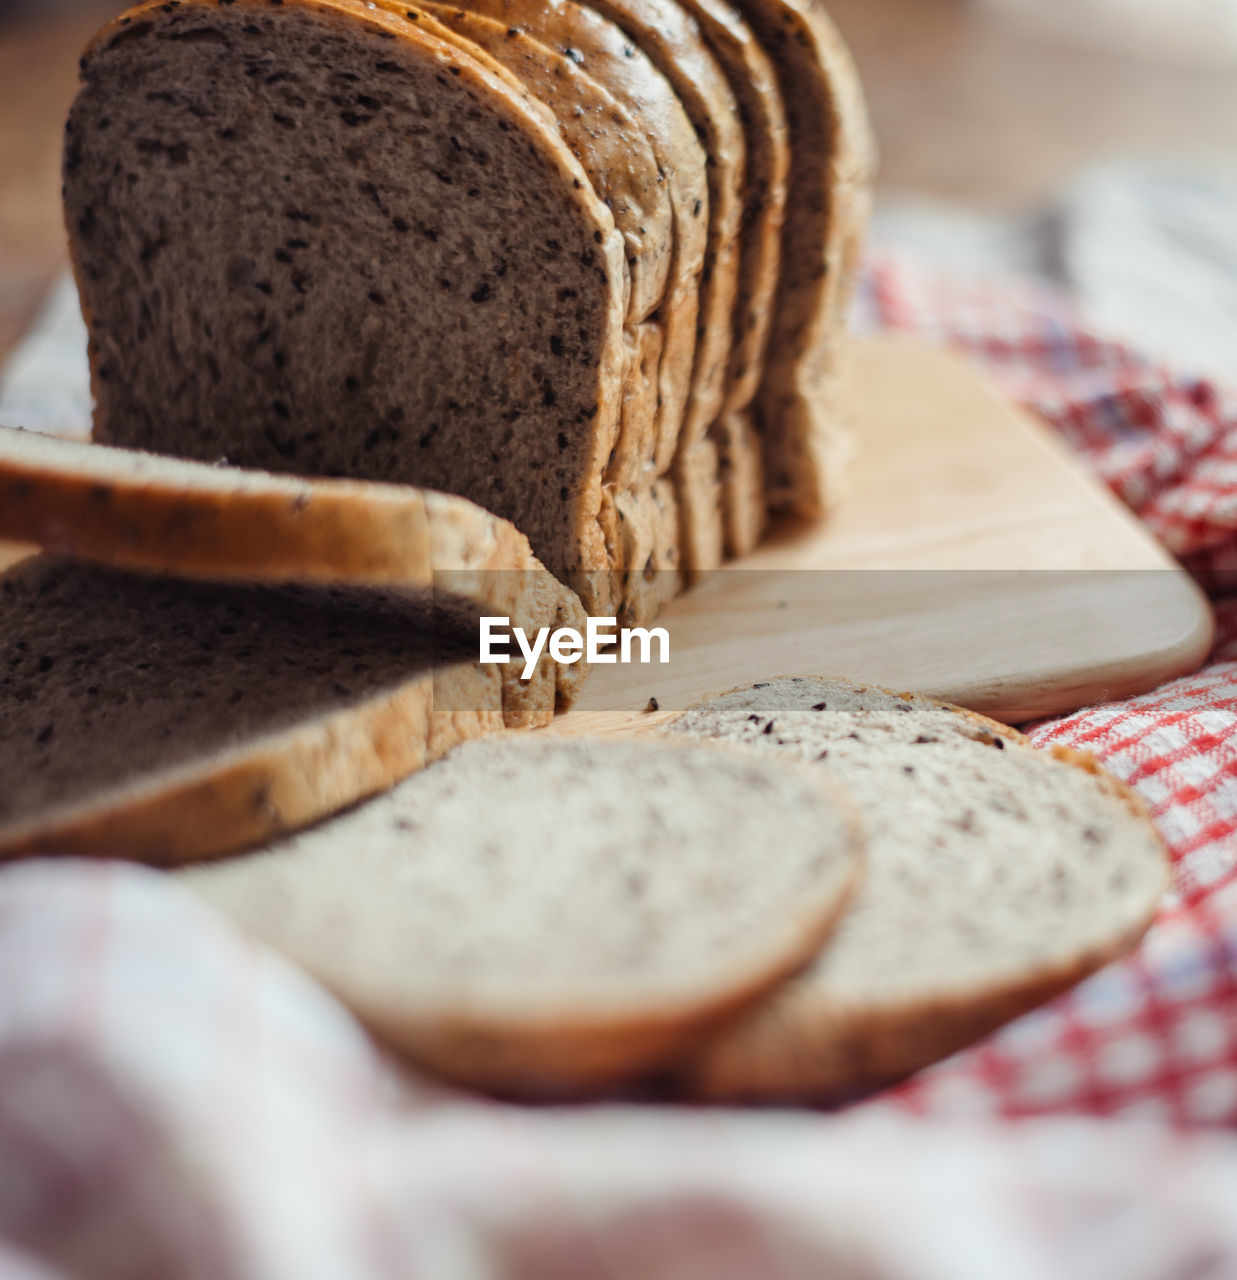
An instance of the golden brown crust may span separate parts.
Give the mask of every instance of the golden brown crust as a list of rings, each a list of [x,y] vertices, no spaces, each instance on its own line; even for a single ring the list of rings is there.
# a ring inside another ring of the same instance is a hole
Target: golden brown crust
[[[347,481],[288,480],[272,476],[265,491],[227,491],[212,484],[193,485],[196,471],[207,482],[227,473],[199,464],[184,463],[186,480],[175,482],[138,476],[109,478],[91,470],[93,452],[118,453],[102,445],[27,439],[25,433],[0,428],[0,537],[36,544],[48,551],[89,558],[140,570],[202,578],[236,577],[257,582],[303,581],[413,587],[431,587],[430,532],[422,490]],[[461,501],[458,517],[480,535],[484,512]],[[63,451],[61,459],[39,460],[23,448],[29,442]]]
[[[79,559],[140,571],[216,581],[333,585],[437,593],[472,601],[526,628],[569,625],[582,629],[584,613],[575,595],[556,581],[533,556],[526,538],[511,524],[458,497],[402,486],[335,480],[307,480],[215,468],[190,461],[157,459],[78,441],[58,441],[0,427],[0,536]],[[510,727],[541,725],[573,701],[588,667],[565,668],[543,654],[538,679],[525,686],[514,664],[502,668]],[[125,470],[105,463],[130,458],[151,464],[150,471]]]
[[[385,789],[438,758],[463,741],[501,730],[503,695],[494,669],[461,663],[432,675],[421,675],[394,692],[283,733],[260,738],[213,761],[152,778],[145,787],[103,795],[54,819],[0,831],[0,859],[39,855],[115,856],[162,866],[177,865],[257,845],[303,827]],[[470,710],[435,710],[435,698]]]
[[[692,1097],[711,1102],[766,1101],[837,1101],[893,1084],[977,1042],[1009,1022],[1065,992],[1105,966],[1132,952],[1156,917],[1152,907],[1144,919],[1105,946],[1084,951],[1059,966],[980,993],[948,993],[902,1006],[852,1007],[819,1002],[807,1016],[811,1025],[800,1034],[799,1022],[788,1019],[775,1045],[752,1043],[750,1053],[738,1053],[732,1043],[723,1054],[704,1051],[684,1073],[685,1089]]]

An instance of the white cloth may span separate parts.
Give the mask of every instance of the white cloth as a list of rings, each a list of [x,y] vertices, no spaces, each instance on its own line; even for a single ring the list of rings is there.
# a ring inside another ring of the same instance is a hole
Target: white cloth
[[[1017,272],[1055,281],[1068,291],[1089,327],[1117,338],[1181,370],[1212,376],[1227,385],[1237,382],[1237,162],[1231,175],[1201,175],[1133,165],[1109,165],[1084,175],[1048,207],[1025,216],[1005,219],[982,217],[919,201],[888,202],[877,210],[875,236],[939,264],[976,272]]]
[[[341,1007],[275,955],[249,943],[164,877],[136,866],[62,861],[13,866],[0,873],[0,1259],[1,1276],[106,1280],[745,1280],[1167,1280],[1237,1276],[1237,1140],[1181,1136],[1165,1128],[1069,1119],[998,1126],[933,1123],[874,1106],[849,1116],[612,1106],[554,1111],[508,1107],[453,1095],[396,1070]]]

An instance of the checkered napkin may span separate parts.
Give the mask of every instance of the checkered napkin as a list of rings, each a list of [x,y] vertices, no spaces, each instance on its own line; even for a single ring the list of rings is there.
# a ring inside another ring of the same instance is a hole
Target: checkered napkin
[[[1086,747],[1148,798],[1176,859],[1176,887],[1140,953],[906,1085],[838,1114],[629,1107],[530,1110],[483,1102],[422,1080],[388,1059],[339,1004],[276,956],[248,942],[158,874],[135,866],[37,861],[0,870],[0,1277],[195,1280],[403,1280],[765,1280],[833,1276],[856,1280],[1197,1280],[1237,1276],[1237,1137],[1237,1007],[1237,589],[1237,485],[1237,400],[1206,381],[1178,375],[1085,331],[1060,296],[1037,286],[971,281],[884,256],[868,272],[859,306],[867,325],[905,330],[970,352],[1011,394],[1049,419],[1216,594],[1220,636],[1205,670],[1144,696],[1035,726],[1033,740]]]
[[[1141,697],[1095,706],[1030,729],[1036,745],[1057,743],[1088,750],[1148,800],[1176,861],[1175,889],[1141,951],[1068,995],[881,1100],[918,1114],[1004,1116],[1056,1113],[1138,1116],[1187,1124],[1237,1126],[1237,394],[1200,377],[1171,372],[1133,351],[1085,330],[1064,295],[1044,285],[943,274],[893,254],[872,264],[858,304],[863,325],[911,332],[970,354],[1012,396],[1050,422],[1213,593],[1218,623],[1215,647],[1203,670]]]

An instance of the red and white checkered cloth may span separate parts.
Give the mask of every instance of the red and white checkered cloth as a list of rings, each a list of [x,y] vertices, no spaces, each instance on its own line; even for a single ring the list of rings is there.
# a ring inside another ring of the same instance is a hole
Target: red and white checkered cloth
[[[1086,331],[1063,295],[1043,284],[945,275],[891,254],[872,264],[858,304],[863,324],[912,332],[968,353],[1012,396],[1051,423],[1214,594],[1218,626],[1214,649],[1203,670],[1138,698],[1096,706],[1031,729],[1035,744],[1059,743],[1088,750],[1147,799],[1175,858],[1175,890],[1141,951],[1050,1006],[894,1092],[886,1101],[920,1114],[1008,1116],[1073,1113],[1138,1116],[1186,1124],[1237,1126],[1237,393],[1200,378],[1169,371],[1126,347]]]
[[[972,353],[1012,394],[1051,421],[1217,595],[1218,641],[1206,668],[1151,694],[1035,726],[1032,738],[1086,747],[1148,798],[1176,859],[1176,888],[1140,953],[904,1086],[836,1115],[614,1107],[524,1111],[451,1093],[403,1072],[372,1044],[343,1008],[277,957],[245,941],[156,873],[121,864],[33,863],[0,870],[0,1277],[98,1277],[102,1280],[335,1280],[428,1277],[432,1280],[776,1280],[828,1276],[885,1280],[1175,1280],[1237,1277],[1237,1004],[1237,589],[1237,488],[1237,397],[1202,380],[1173,374],[1082,329],[1061,297],[1032,284],[960,280],[887,256],[870,269],[858,308],[868,324],[911,331]]]

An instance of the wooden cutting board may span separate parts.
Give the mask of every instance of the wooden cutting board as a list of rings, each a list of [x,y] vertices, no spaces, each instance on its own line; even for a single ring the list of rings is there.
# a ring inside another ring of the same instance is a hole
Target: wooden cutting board
[[[718,572],[674,604],[657,621],[670,633],[670,664],[595,667],[578,706],[554,726],[558,732],[617,731],[650,726],[662,717],[646,709],[654,698],[662,714],[727,688],[782,674],[836,674],[941,696],[1013,723],[1139,692],[1198,667],[1212,642],[1212,617],[1203,594],[1142,527],[1045,428],[998,397],[959,359],[903,339],[883,339],[859,343],[849,372],[847,408],[858,441],[844,501],[828,522],[782,526],[755,555]]]

